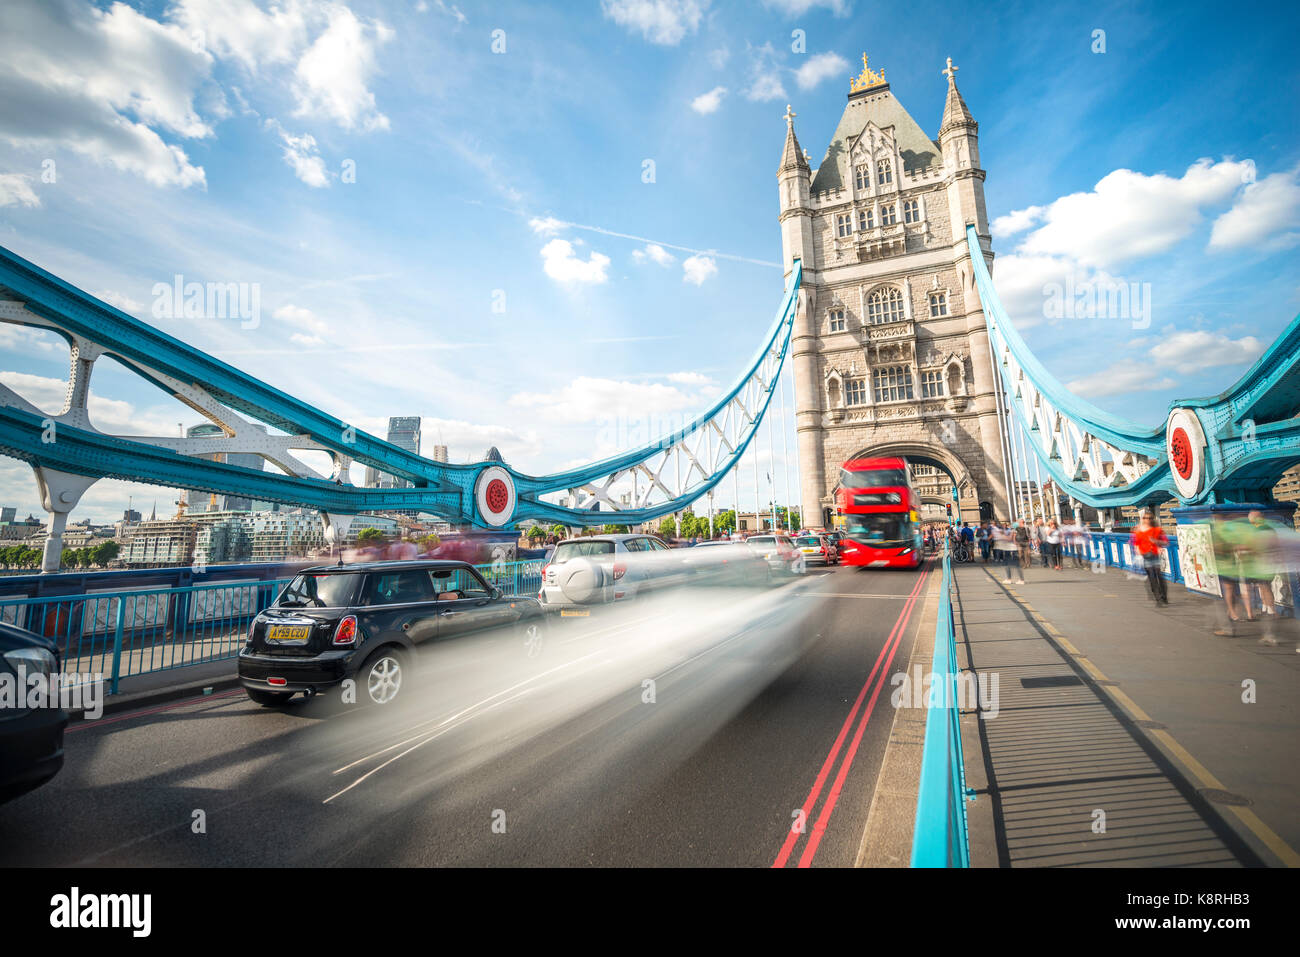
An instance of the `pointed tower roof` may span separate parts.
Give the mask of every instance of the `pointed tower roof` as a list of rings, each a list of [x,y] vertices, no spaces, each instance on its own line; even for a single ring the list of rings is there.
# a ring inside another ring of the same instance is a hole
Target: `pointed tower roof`
[[[849,158],[852,146],[863,133],[869,123],[881,130],[892,127],[905,170],[911,171],[924,169],[938,163],[941,151],[893,95],[882,71],[870,69],[864,53],[862,74],[851,78],[847,104],[811,185],[813,193],[843,188],[852,180]]]
[[[942,72],[948,79],[948,89],[943,120],[940,130],[940,136],[951,129],[963,126],[969,126],[974,130],[978,130],[978,125],[974,120],[955,83],[955,75],[959,68],[953,65],[952,58],[947,57],[947,68]]]
[[[806,173],[811,171],[803,150],[800,147],[793,129],[793,119],[796,115],[788,103],[785,117],[787,124],[787,131],[781,164],[778,172],[785,172],[791,169],[796,169]]]

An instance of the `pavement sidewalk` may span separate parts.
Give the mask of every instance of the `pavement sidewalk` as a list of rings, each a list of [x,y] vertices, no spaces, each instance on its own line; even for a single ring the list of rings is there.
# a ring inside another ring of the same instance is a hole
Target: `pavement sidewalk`
[[[103,697],[103,714],[107,715],[164,703],[171,701],[229,690],[239,687],[236,671],[236,659],[230,658],[121,678],[119,682],[119,693]],[[70,710],[69,715],[72,721],[84,720],[82,710]],[[103,688],[107,692],[107,681]]]
[[[1144,583],[1117,569],[1027,569],[1025,586],[1006,585],[995,566],[955,565],[958,652],[964,664],[998,678],[997,714],[981,721],[965,756],[969,784],[992,798],[992,815],[972,814],[973,855],[1006,866],[1203,866],[1300,865],[1300,817],[1295,813],[1300,765],[1295,759],[1300,720],[1300,657],[1295,653],[1295,621],[1279,622],[1277,646],[1260,645],[1260,631],[1229,638],[1213,636],[1219,604],[1172,585],[1169,607],[1157,607],[1145,597]]]

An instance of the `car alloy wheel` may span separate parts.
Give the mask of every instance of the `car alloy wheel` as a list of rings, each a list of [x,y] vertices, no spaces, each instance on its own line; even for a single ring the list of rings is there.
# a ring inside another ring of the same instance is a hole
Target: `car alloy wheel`
[[[381,651],[369,662],[365,670],[365,679],[368,697],[371,702],[382,705],[392,702],[400,692],[403,678],[402,662],[396,653],[389,651]]]

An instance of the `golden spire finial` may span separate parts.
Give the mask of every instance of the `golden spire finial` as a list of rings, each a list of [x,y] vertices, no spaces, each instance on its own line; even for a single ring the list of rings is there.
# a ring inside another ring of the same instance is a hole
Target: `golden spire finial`
[[[884,70],[877,71],[870,69],[868,65],[868,57],[864,52],[862,56],[863,70],[857,77],[850,77],[850,86],[851,92],[858,92],[876,87],[886,85]]]

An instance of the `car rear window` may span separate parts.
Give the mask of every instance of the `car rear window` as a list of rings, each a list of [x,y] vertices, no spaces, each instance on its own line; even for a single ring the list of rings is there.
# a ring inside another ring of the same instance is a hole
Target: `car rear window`
[[[611,541],[593,540],[595,541],[575,541],[560,543],[557,547],[552,561],[560,563],[576,558],[614,554],[615,544]]]
[[[758,545],[772,545],[776,544],[776,539],[772,536],[755,536],[747,539],[747,542]]]
[[[346,607],[352,602],[360,575],[353,573],[327,573],[302,573],[294,578],[277,599],[276,605],[280,607]]]
[[[818,538],[812,537],[801,537],[796,539],[796,543],[801,546],[817,546],[821,544]]]

